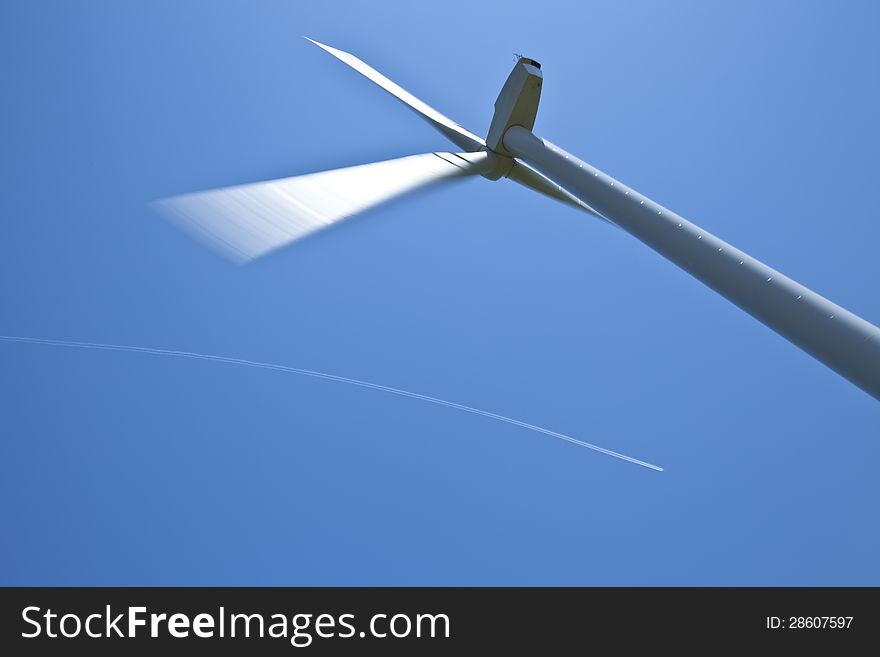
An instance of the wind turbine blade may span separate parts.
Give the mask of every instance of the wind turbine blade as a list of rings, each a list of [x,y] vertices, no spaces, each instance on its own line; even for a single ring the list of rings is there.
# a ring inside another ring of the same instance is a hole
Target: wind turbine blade
[[[551,180],[523,162],[515,160],[513,166],[508,174],[507,178],[521,185],[534,190],[586,212],[608,223],[614,224],[588,205]]]
[[[472,152],[480,150],[485,144],[484,140],[463,128],[447,117],[414,96],[360,59],[349,53],[326,45],[305,36],[305,38],[354,69],[384,89],[389,93],[408,106],[458,146],[467,151]]]
[[[437,152],[299,176],[199,192],[163,199],[153,203],[153,207],[180,226],[236,262],[249,261],[330,225],[397,197],[440,181],[482,173],[488,159],[488,153],[453,153]]]

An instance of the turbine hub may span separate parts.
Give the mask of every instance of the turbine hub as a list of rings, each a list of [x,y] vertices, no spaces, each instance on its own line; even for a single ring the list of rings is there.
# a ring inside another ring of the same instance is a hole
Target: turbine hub
[[[508,156],[502,155],[484,147],[481,150],[486,152],[488,156],[483,169],[480,173],[481,176],[489,180],[497,180],[508,175],[514,164],[513,158]]]

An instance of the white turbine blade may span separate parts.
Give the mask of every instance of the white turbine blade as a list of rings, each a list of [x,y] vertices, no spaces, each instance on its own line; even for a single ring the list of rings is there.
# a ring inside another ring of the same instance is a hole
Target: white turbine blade
[[[155,201],[153,206],[176,223],[228,257],[238,262],[249,261],[320,229],[404,194],[442,180],[480,173],[488,160],[487,152],[473,153],[430,153],[346,168],[183,195]]]
[[[305,38],[351,67],[387,91],[416,112],[458,146],[463,149],[471,152],[480,150],[485,144],[484,140],[465,129],[447,117],[414,96],[373,68],[352,54],[326,45],[305,36]]]
[[[548,178],[523,162],[515,161],[510,171],[507,175],[507,179],[573,206],[594,216],[608,223],[612,223],[588,205]]]

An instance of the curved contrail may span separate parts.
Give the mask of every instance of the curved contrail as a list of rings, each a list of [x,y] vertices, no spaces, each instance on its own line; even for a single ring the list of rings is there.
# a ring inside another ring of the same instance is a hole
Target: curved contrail
[[[278,371],[329,380],[429,402],[493,419],[563,440],[656,471],[664,471],[661,467],[548,429],[511,418],[465,405],[409,391],[351,378],[305,369],[223,356],[137,346],[83,342],[0,335],[0,340],[10,342],[37,344],[65,347],[128,352],[204,360]]]

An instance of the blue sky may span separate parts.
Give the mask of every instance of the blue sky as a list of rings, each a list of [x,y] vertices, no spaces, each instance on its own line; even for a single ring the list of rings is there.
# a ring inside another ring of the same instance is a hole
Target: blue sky
[[[0,582],[7,584],[567,584],[878,585],[880,404],[621,231],[509,183],[468,180],[393,203],[245,267],[231,265],[152,214],[146,203],[173,194],[455,147],[384,93],[300,37],[304,34],[354,53],[470,130],[483,135],[516,51],[542,61],[545,80],[536,132],[875,324],[880,322],[877,191],[880,105],[876,3],[738,2],[534,2],[530,3],[6,2],[0,10],[2,219],[0,257],[0,333],[200,351],[326,371],[449,399],[545,426],[665,466],[660,474],[484,418],[338,384],[212,363],[0,343],[0,507],[4,525]]]

